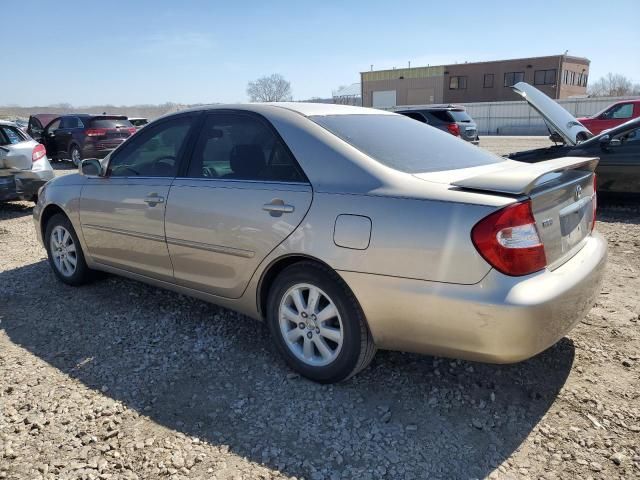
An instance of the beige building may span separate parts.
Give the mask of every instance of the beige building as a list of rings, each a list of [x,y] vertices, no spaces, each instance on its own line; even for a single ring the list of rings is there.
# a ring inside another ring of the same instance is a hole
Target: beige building
[[[463,103],[520,100],[508,87],[520,81],[524,81],[535,86],[552,98],[557,99],[586,94],[589,65],[589,59],[564,55],[484,62],[361,72],[362,106],[388,108],[400,105],[411,105],[441,103]]]

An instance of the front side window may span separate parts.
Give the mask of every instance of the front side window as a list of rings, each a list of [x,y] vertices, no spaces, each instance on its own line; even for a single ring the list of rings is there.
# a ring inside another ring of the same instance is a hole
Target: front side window
[[[62,119],[59,119],[55,120],[46,127],[46,129],[47,133],[51,133],[54,132],[60,128],[61,120]]]
[[[494,84],[494,74],[486,74],[484,75],[483,84],[483,88],[493,88]]]
[[[179,157],[193,121],[193,116],[184,116],[166,121],[144,132],[140,132],[140,136],[136,135],[112,156],[109,164],[108,175],[115,177],[174,177],[177,172]]]
[[[510,87],[516,84],[516,83],[524,81],[524,72],[509,72],[504,74],[504,86],[506,87]]]
[[[366,115],[340,115],[312,116],[310,119],[381,164],[399,171],[410,173],[422,173],[466,168],[506,161],[503,158],[459,140],[449,134],[401,115],[364,114]]]
[[[465,76],[454,76],[450,77],[450,83],[449,88],[453,90],[460,89],[466,89],[467,87],[467,77]]]
[[[299,182],[306,181],[305,177],[293,156],[280,139],[263,120],[251,115],[235,113],[216,113],[207,116],[194,150],[188,174],[192,178],[215,178],[236,180]]]
[[[604,115],[604,118],[609,119],[628,119],[632,118],[633,110],[633,104],[620,104],[622,105],[617,105],[608,110]]]

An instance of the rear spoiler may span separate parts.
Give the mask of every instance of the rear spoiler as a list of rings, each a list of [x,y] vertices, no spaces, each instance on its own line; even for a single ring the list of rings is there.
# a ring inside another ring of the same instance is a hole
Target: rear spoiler
[[[545,182],[538,181],[546,175],[569,170],[580,170],[594,172],[599,160],[597,157],[590,158],[578,157],[564,157],[531,164],[514,161],[512,166],[493,172],[483,174],[452,182],[452,185],[464,188],[503,193],[513,195],[529,195],[534,188]]]

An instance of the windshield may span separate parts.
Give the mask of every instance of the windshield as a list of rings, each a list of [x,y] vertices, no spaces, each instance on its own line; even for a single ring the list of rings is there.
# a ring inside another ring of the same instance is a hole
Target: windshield
[[[408,173],[422,173],[465,168],[501,162],[506,160],[437,129],[402,115],[369,115],[343,115],[311,116],[310,119],[380,163],[397,170]]]

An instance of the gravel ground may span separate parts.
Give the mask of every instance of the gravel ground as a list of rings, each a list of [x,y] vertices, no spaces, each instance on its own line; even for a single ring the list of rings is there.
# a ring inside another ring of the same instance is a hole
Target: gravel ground
[[[609,205],[601,210],[598,229],[609,239],[610,257],[603,291],[589,315],[564,340],[531,360],[514,365],[498,366],[393,352],[379,352],[369,369],[343,385],[321,386],[298,377],[285,367],[270,343],[266,326],[219,307],[110,275],[89,286],[74,289],[56,281],[35,238],[29,202],[11,202],[0,207],[0,479],[231,479],[304,478],[308,479],[499,478],[584,478],[603,479],[640,478],[640,337],[638,330],[640,307],[640,207]],[[537,145],[529,139],[484,137],[482,143],[501,153]],[[58,167],[60,175],[73,171]]]

